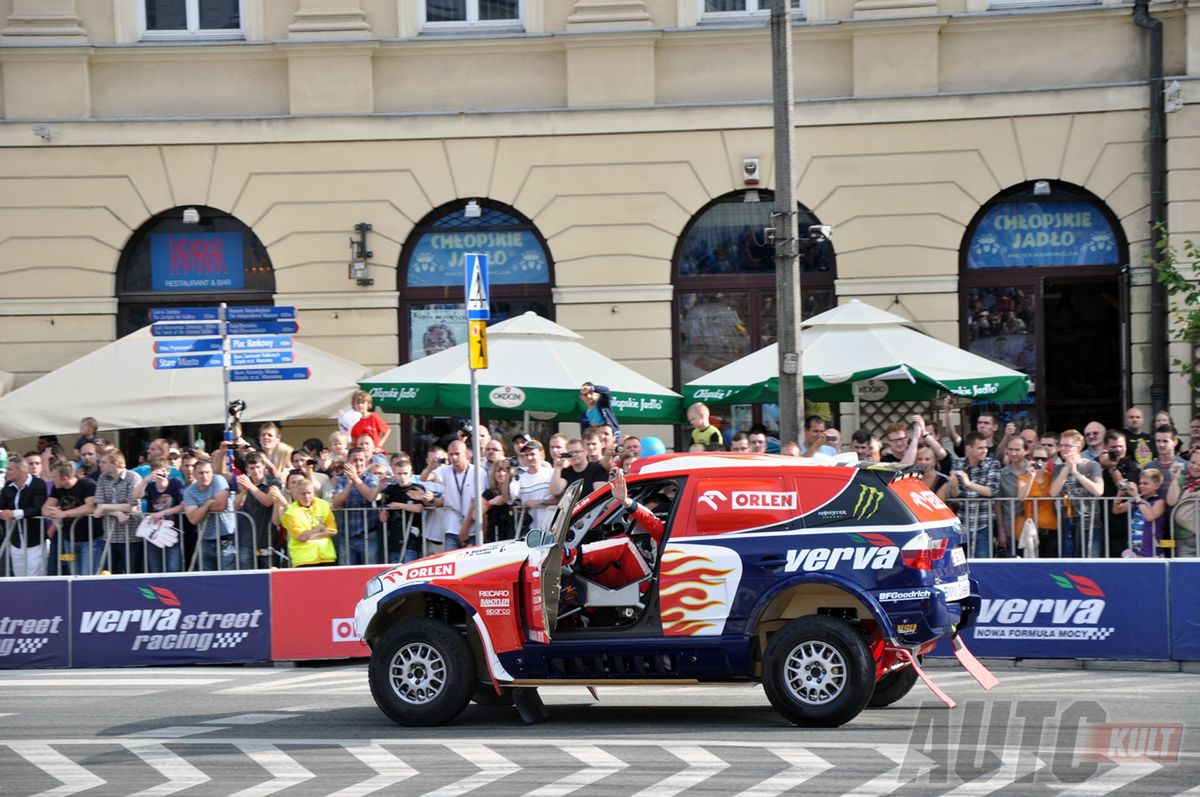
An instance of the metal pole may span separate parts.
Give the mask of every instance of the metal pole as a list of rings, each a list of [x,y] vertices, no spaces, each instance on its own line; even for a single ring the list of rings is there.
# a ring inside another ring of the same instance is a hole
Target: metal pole
[[[228,409],[230,405],[230,375],[231,355],[228,331],[227,316],[227,304],[223,302],[219,304],[219,325],[222,341],[222,359],[223,393],[224,405],[222,409],[222,415],[224,422],[223,440],[227,443],[225,468],[228,482],[233,490],[234,468],[234,451],[231,418]]]
[[[480,412],[477,381],[477,372],[476,368],[470,368],[471,413],[472,431],[472,445],[473,463],[476,467],[475,490],[475,515],[479,528],[476,540],[477,544],[483,542],[483,528],[484,524],[483,503],[483,471],[478,430],[480,426]]]
[[[784,442],[802,440],[802,421],[804,414],[802,371],[800,279],[797,254],[797,216],[793,188],[794,133],[794,86],[791,41],[791,0],[772,0],[771,22],[776,192],[776,209],[774,215],[779,377],[780,439]]]

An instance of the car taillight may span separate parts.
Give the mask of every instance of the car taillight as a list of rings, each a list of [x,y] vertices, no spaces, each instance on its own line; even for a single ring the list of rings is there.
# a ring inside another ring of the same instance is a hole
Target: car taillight
[[[908,567],[920,570],[932,570],[934,562],[939,561],[946,553],[949,539],[943,538],[935,541],[925,532],[920,532],[901,547],[901,555],[903,563]]]

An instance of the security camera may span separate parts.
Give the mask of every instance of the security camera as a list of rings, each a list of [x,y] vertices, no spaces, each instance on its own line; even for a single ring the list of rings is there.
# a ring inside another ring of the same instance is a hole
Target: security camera
[[[816,240],[827,240],[832,238],[833,231],[833,227],[829,225],[810,225],[808,228],[809,237]]]
[[[198,224],[200,221],[200,214],[196,208],[189,207],[184,209],[182,213],[182,223],[187,224]]]

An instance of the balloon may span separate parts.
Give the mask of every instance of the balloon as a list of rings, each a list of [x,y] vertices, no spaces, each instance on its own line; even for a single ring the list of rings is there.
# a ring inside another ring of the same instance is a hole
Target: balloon
[[[659,454],[665,453],[667,449],[664,442],[660,438],[653,436],[648,436],[641,439],[642,456],[647,457]]]

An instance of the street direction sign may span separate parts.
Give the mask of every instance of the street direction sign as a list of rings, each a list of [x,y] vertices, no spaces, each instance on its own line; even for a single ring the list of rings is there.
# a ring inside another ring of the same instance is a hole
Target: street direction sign
[[[234,351],[231,355],[231,366],[264,365],[286,364],[294,361],[294,353],[289,351],[266,350],[268,351]]]
[[[254,368],[228,371],[230,382],[273,381],[279,381],[304,380],[309,378],[311,372],[305,367],[285,367],[281,368]]]
[[[167,370],[193,368],[222,367],[223,363],[223,354],[201,354],[199,355],[183,355],[158,357],[154,358],[154,368],[158,370]]]
[[[226,321],[251,321],[284,320],[296,319],[296,308],[292,306],[231,306],[226,308]]]
[[[484,369],[488,368],[487,351],[487,325],[485,321],[468,321],[469,331],[469,368],[474,369]]]
[[[230,339],[230,351],[251,351],[293,349],[293,338],[289,336],[265,336],[263,337],[234,337]]]
[[[486,321],[490,318],[488,263],[488,255],[484,253],[464,253],[465,269],[465,279],[466,313],[468,321]]]
[[[150,321],[155,322],[164,322],[168,321],[183,322],[214,321],[218,320],[218,308],[212,307],[168,307],[150,309]]]
[[[294,321],[254,321],[244,322],[235,321],[227,323],[228,335],[290,335],[298,332],[298,324]]]
[[[220,338],[204,338],[202,339],[169,339],[155,341],[153,347],[156,354],[171,354],[217,352],[222,351],[222,342]]]
[[[212,323],[156,323],[151,325],[151,334],[155,337],[205,337],[220,336],[220,323],[214,322]]]

